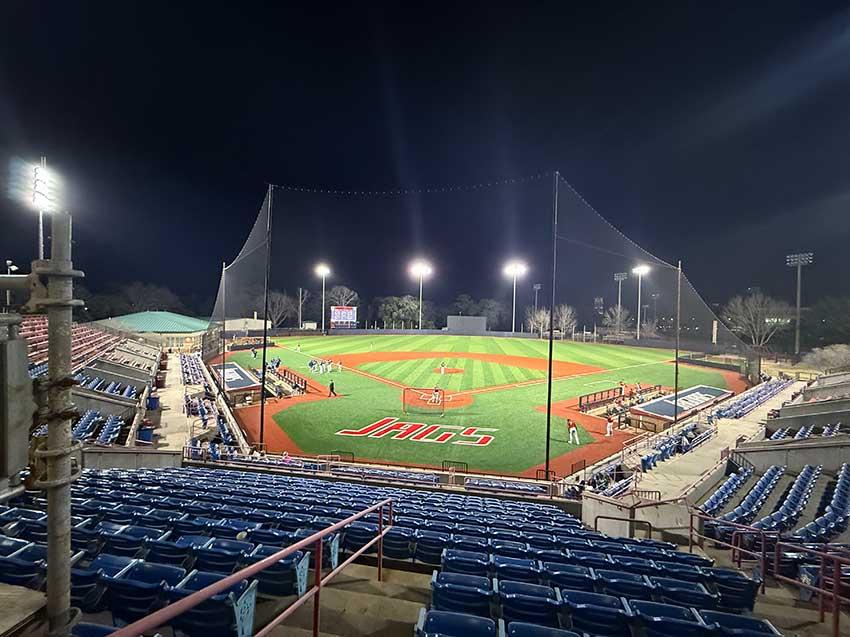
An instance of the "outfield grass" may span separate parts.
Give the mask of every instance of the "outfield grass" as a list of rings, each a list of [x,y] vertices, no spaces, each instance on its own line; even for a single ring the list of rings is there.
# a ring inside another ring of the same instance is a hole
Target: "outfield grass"
[[[400,389],[348,369],[311,377],[325,385],[333,378],[340,398],[294,405],[274,415],[275,420],[304,453],[315,454],[350,451],[358,458],[437,466],[444,460],[466,461],[471,469],[511,472],[520,472],[543,462],[545,443],[545,412],[535,408],[546,406],[546,382],[477,393],[471,406],[447,410],[444,416],[432,415],[404,416]],[[280,346],[269,350],[269,357],[280,357],[284,365],[310,377],[307,361],[312,357],[332,357],[340,354],[395,351],[476,352],[545,358],[548,344],[541,341],[502,338],[441,336],[346,336],[277,339]],[[558,342],[553,353],[558,360],[578,362],[604,369],[599,372],[553,381],[553,401],[559,401],[614,386],[619,382],[673,385],[673,367],[669,350]],[[494,428],[494,441],[487,447],[421,443],[387,438],[342,437],[334,434],[341,429],[358,429],[386,417],[433,424]],[[446,375],[447,383],[460,383],[455,389],[470,389],[497,384],[496,373],[522,381],[524,372],[535,372],[533,380],[546,378],[532,370],[500,370],[501,365],[459,358],[446,361],[452,367],[471,367],[471,374]],[[428,358],[408,361],[414,365],[392,365],[387,362],[362,364],[362,369],[408,386],[429,386],[428,382],[419,383],[443,360]],[[683,388],[700,384],[726,388],[725,377],[717,371],[680,367],[680,384]],[[551,452],[553,458],[577,447],[568,443],[564,420],[553,418]],[[247,352],[235,354],[232,359],[247,368],[259,365]],[[579,435],[582,444],[592,441],[590,434],[580,428]],[[302,352],[294,351],[299,342]]]

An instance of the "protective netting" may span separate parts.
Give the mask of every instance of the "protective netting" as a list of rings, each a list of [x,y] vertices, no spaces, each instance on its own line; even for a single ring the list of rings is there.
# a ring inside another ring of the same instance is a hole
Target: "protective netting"
[[[379,430],[386,418],[405,418],[408,411],[434,411],[427,393],[437,386],[455,401],[436,405],[441,421],[473,440],[440,446],[429,445],[422,464],[468,460],[468,447],[501,444],[503,433],[475,434],[500,387],[517,387],[530,406],[529,439],[521,442],[522,453],[544,462],[545,439],[536,430],[545,426],[547,366],[545,340],[554,317],[554,404],[578,394],[602,391],[623,381],[672,387],[677,308],[681,323],[680,344],[683,359],[725,372],[747,372],[748,348],[721,323],[687,279],[689,245],[672,246],[666,261],[644,250],[593,209],[565,180],[552,173],[465,187],[370,192],[284,187],[270,188],[237,257],[223,268],[210,324],[207,357],[221,356],[221,329],[225,328],[227,353],[249,371],[261,369],[264,318],[277,346],[269,350],[269,399],[295,398],[273,409],[271,414],[289,438],[280,443],[308,453],[344,452],[377,460],[405,461],[394,446],[381,449],[379,458],[358,451],[359,426],[376,426],[369,438],[435,442],[416,430]],[[495,341],[478,351],[467,342],[444,340],[444,335],[475,333],[481,324],[474,317],[484,317],[489,335],[510,335],[512,324],[524,341],[508,346]],[[238,418],[251,439],[258,440],[271,421],[261,425],[259,410],[242,409]],[[332,399],[340,395],[367,401],[362,422],[354,399],[350,412],[337,410]],[[552,458],[573,448],[565,433],[558,428],[551,434]],[[418,275],[408,268],[415,258],[427,259],[433,271],[422,270],[422,303]],[[311,339],[324,326],[331,334],[357,335],[362,340]],[[578,389],[565,380],[601,372]],[[405,399],[405,387],[424,388],[418,401]],[[552,234],[557,183],[558,235]],[[428,343],[398,340],[422,335],[434,337]],[[380,336],[395,337],[389,357]],[[512,404],[498,407],[500,419],[517,407]],[[522,261],[523,268],[505,270],[511,260]],[[325,423],[349,416],[324,433]],[[566,412],[555,411],[558,423],[566,422]],[[576,341],[589,344],[587,348],[567,347]],[[387,405],[386,414],[374,406]],[[300,407],[307,400],[317,406]]]

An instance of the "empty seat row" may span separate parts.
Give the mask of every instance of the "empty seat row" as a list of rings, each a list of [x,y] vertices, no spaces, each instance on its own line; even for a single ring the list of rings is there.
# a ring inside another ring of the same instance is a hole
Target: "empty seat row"
[[[793,380],[771,379],[739,395],[737,399],[712,412],[712,419],[721,418],[730,418],[737,419],[743,417],[768,400],[792,384]]]
[[[846,530],[850,516],[850,465],[844,463],[837,475],[829,502],[826,506],[824,512],[814,520],[794,533],[793,538],[808,542],[825,542]]]
[[[700,507],[707,514],[712,515],[728,503],[741,487],[749,478],[753,472],[751,468],[744,468],[730,474],[724,482]]]
[[[773,465],[767,470],[750,490],[738,506],[715,520],[707,521],[705,525],[705,532],[707,536],[728,541],[729,537],[734,530],[734,527],[724,526],[723,521],[739,524],[749,524],[758,513],[773,491],[785,472],[785,466]]]
[[[754,523],[752,527],[766,531],[777,531],[781,532],[793,527],[802,512],[806,507],[813,489],[822,472],[822,466],[816,466],[806,465],[797,477],[776,511]]]

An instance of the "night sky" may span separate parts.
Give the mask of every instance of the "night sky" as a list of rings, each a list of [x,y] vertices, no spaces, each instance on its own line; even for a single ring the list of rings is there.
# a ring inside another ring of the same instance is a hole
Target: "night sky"
[[[557,169],[601,213],[646,249],[670,262],[683,258],[689,278],[709,302],[719,302],[754,285],[792,301],[795,280],[783,261],[789,251],[815,251],[817,264],[806,272],[806,304],[826,294],[850,294],[846,249],[850,228],[850,15],[841,3],[629,3],[569,8],[565,3],[506,9],[487,4],[334,9],[321,3],[308,9],[244,2],[222,9],[215,3],[48,2],[8,0],[0,5],[0,160],[46,158],[65,178],[68,208],[75,214],[76,265],[86,271],[91,290],[138,279],[168,286],[183,295],[214,296],[221,262],[236,256],[262,202],[266,183],[363,190],[413,189],[533,175]],[[417,251],[439,256],[438,270],[452,275],[431,289],[446,300],[461,292],[485,296],[504,294],[504,282],[480,273],[518,251],[530,261],[536,280],[546,260],[534,246],[504,230],[522,226],[523,209],[512,219],[473,224],[480,235],[453,236],[439,210],[377,206],[367,219],[340,219],[338,205],[314,223],[293,226],[295,243],[316,246],[344,275],[340,280],[368,296],[415,291],[400,265]],[[0,257],[26,263],[35,257],[36,217],[4,196],[0,201]],[[398,245],[397,251],[370,251],[370,239],[351,241],[353,226],[382,246]],[[297,253],[305,272],[313,262]]]

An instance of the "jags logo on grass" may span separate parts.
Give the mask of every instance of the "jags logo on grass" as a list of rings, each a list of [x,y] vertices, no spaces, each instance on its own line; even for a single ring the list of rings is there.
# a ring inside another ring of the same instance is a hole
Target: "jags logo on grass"
[[[430,425],[422,423],[406,422],[391,417],[387,417],[359,429],[344,429],[336,432],[336,435],[356,437],[384,438],[388,436],[393,440],[406,440],[421,443],[452,444],[474,446],[487,446],[494,440],[494,436],[483,432],[497,432],[496,428],[466,427],[451,425]]]

